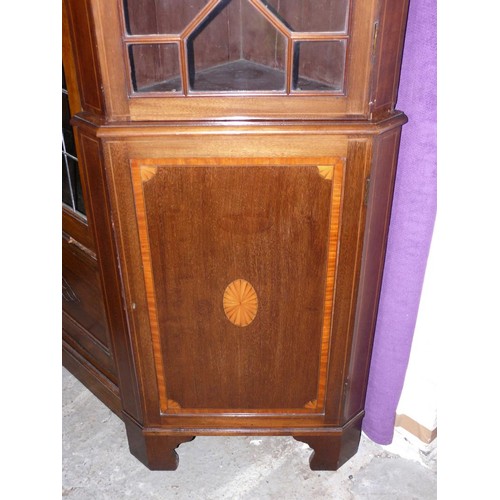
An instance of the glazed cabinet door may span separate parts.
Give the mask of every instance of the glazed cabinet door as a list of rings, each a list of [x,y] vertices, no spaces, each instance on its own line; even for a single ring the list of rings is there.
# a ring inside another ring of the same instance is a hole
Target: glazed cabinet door
[[[115,142],[107,146],[127,305],[137,355],[139,378],[146,381],[144,402],[158,418],[186,415],[277,415],[322,417],[328,409],[327,389],[333,383],[342,388],[342,374],[328,369],[334,343],[341,360],[349,335],[342,323],[337,327],[339,339],[334,339],[332,320],[346,177],[346,155],[307,157],[211,157],[151,158],[145,146]],[[362,213],[351,214],[348,236],[356,246],[362,235],[358,226]],[[344,279],[353,281],[359,255],[354,251],[344,254],[352,270]],[[362,205],[362,189],[357,188],[347,198]],[[351,167],[348,178],[362,175],[365,164],[361,162],[359,168]],[[348,290],[337,295],[343,301],[350,295]]]
[[[403,0],[136,0],[70,0],[76,47],[88,70],[81,69],[84,109],[92,113],[105,113],[111,121],[234,119],[310,119],[367,118],[371,112],[381,108],[393,110],[397,82],[393,71],[399,67],[408,1]]]

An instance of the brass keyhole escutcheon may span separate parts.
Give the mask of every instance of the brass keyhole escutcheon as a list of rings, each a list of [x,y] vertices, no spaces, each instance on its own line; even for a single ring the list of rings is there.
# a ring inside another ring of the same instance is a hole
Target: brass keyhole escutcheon
[[[250,283],[243,279],[237,279],[229,284],[225,290],[223,298],[223,306],[226,316],[230,322],[237,326],[244,327],[249,325],[256,317],[258,306],[258,300],[256,291]]]

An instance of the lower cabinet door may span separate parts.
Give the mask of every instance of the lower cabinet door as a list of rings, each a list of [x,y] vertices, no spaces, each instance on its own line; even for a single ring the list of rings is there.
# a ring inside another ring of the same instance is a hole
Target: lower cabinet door
[[[146,300],[141,307],[147,310],[147,321],[138,322],[136,335],[149,337],[153,353],[160,410],[163,414],[216,412],[249,413],[265,409],[275,412],[310,413],[324,409],[333,297],[345,161],[339,158],[271,160],[218,158],[214,159],[131,160],[130,168],[137,233]],[[133,297],[133,314],[142,316]]]

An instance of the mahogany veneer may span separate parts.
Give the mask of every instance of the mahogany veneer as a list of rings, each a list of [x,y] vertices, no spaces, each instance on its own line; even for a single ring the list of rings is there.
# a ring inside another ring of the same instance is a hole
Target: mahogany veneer
[[[96,304],[97,292],[85,299],[85,307],[100,319],[85,337],[86,352],[75,352],[76,333],[67,341],[70,363],[86,364],[84,382],[124,418],[131,452],[152,470],[174,470],[177,466],[176,446],[199,435],[290,435],[314,448],[310,466],[318,470],[336,470],[356,452],[360,437],[364,400],[382,276],[401,128],[407,117],[394,110],[408,1],[396,0],[324,0],[308,21],[295,7],[305,3],[251,0],[183,2],[142,2],[115,0],[64,0],[82,108],[72,119],[77,132],[93,256],[66,264],[78,276],[89,275],[88,286],[102,290],[102,300]],[[326,57],[323,46],[342,42],[345,52]]]

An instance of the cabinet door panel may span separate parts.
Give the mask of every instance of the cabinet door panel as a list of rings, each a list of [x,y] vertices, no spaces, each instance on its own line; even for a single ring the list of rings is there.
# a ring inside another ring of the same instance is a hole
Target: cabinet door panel
[[[327,165],[287,164],[270,165],[265,162],[220,159],[216,165],[203,164],[202,160],[185,160],[184,166],[157,161],[132,161],[132,175],[153,342],[163,411],[203,410],[320,409],[323,405],[334,271],[340,208],[343,162],[333,158]]]

